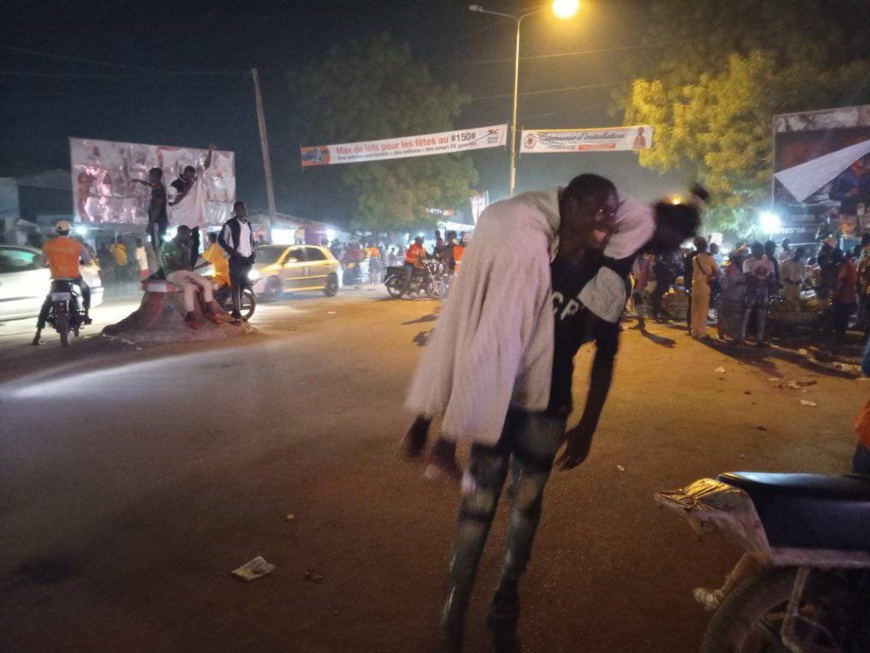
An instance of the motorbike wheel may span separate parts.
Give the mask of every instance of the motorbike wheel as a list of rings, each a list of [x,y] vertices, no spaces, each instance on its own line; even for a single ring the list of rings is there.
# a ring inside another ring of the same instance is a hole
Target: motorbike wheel
[[[250,288],[244,288],[242,293],[241,302],[241,313],[244,320],[246,321],[250,319],[254,312],[256,307],[256,296]],[[230,314],[232,311],[232,300],[230,297]]]
[[[272,302],[279,300],[283,294],[281,282],[277,277],[269,277],[264,284],[264,290],[260,297],[265,301]]]
[[[442,296],[442,286],[439,280],[432,279],[427,283],[426,288],[426,294],[432,299],[439,300]]]
[[[331,274],[327,279],[323,291],[327,297],[331,297],[335,296],[338,292],[339,287],[337,275]]]
[[[780,640],[780,632],[795,581],[796,568],[772,568],[764,570],[745,581],[727,597],[709,625],[699,653],[776,653],[789,651]]]
[[[60,336],[61,343],[63,347],[69,346],[70,341],[69,316],[65,314],[55,316],[54,326]]]
[[[395,276],[389,276],[385,282],[385,286],[390,296],[395,298],[399,298],[403,295],[402,280]]]

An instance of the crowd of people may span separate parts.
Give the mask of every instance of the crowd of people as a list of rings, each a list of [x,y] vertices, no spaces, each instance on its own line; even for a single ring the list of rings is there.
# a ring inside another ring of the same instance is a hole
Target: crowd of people
[[[841,250],[835,237],[826,238],[814,253],[801,246],[792,250],[789,240],[783,240],[780,252],[775,241],[744,243],[737,243],[726,256],[717,245],[702,237],[695,237],[692,248],[657,256],[641,255],[634,264],[632,303],[642,329],[647,315],[659,321],[685,321],[692,337],[705,340],[712,338],[706,331],[712,317],[719,340],[740,344],[751,338],[758,347],[765,347],[768,340],[768,314],[773,308],[781,315],[788,313],[812,313],[818,316],[818,325],[838,340],[843,340],[850,325],[854,324],[864,329],[864,338],[870,336],[870,233],[863,235],[860,244],[849,250]]]

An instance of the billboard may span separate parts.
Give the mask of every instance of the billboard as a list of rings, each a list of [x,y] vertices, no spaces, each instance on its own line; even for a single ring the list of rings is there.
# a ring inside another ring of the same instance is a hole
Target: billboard
[[[147,181],[149,168],[158,167],[164,171],[163,181],[171,204],[176,194],[170,184],[179,177],[186,166],[191,166],[199,170],[201,180],[196,193],[190,193],[183,203],[179,203],[177,218],[181,215],[182,204],[194,201],[198,202],[198,211],[186,213],[198,215],[196,221],[205,224],[219,224],[232,216],[232,206],[236,196],[236,188],[233,152],[215,150],[209,169],[202,169],[206,159],[207,150],[171,146],[153,145],[70,138],[70,148],[74,212],[76,219],[84,223],[123,224],[147,225],[150,190],[146,185],[135,183],[132,179]],[[169,207],[170,224],[175,224],[181,221],[173,217],[174,207]]]
[[[653,128],[648,125],[592,129],[556,130],[522,130],[521,154],[611,151],[635,151],[648,149],[652,147]]]
[[[378,161],[403,158],[462,152],[485,148],[502,147],[506,146],[507,130],[506,124],[485,127],[413,136],[408,136],[372,141],[332,145],[304,146],[300,148],[301,160],[303,169],[308,167],[339,164]]]
[[[844,236],[853,236],[870,229],[870,105],[806,112],[774,115],[774,168],[773,195],[775,208],[782,217],[781,236],[789,238],[793,243],[814,241],[821,225],[830,224]]]

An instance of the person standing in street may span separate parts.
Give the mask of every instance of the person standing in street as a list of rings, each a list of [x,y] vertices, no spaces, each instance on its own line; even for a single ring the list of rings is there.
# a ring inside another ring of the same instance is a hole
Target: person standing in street
[[[865,233],[861,239],[861,250],[856,272],[860,322],[863,323],[864,337],[866,339],[870,338],[870,233]]]
[[[241,308],[242,291],[248,283],[248,276],[255,259],[253,230],[247,219],[246,204],[241,201],[236,201],[233,208],[234,216],[223,225],[217,241],[229,256],[229,270],[233,305],[232,316],[234,325],[238,326],[242,323]]]
[[[148,258],[143,239],[138,237],[135,240],[136,245],[135,252],[135,259],[139,274],[139,279],[142,280],[147,279],[149,275],[149,269]]]
[[[833,328],[835,339],[842,341],[845,337],[850,319],[857,306],[857,267],[853,256],[849,252],[845,254],[845,260],[840,267],[836,291],[833,296],[832,308]]]
[[[720,270],[715,260],[707,251],[707,240],[699,236],[694,242],[696,249],[696,253],[692,260],[693,267],[691,293],[692,298],[691,309],[691,321],[690,325],[692,337],[699,340],[709,340],[706,330],[709,314],[712,280],[719,278]]]
[[[780,264],[780,273],[782,288],[782,295],[785,300],[800,301],[800,296],[801,288],[807,273],[806,258],[806,250],[802,247],[798,247],[793,253],[793,257],[782,261]]]
[[[756,315],[756,346],[760,348],[766,347],[764,338],[769,300],[770,286],[774,271],[773,263],[764,255],[763,245],[759,242],[755,242],[750,247],[751,255],[744,263],[743,271],[746,276],[747,284],[746,303],[741,332],[741,341],[745,339],[753,309]]]

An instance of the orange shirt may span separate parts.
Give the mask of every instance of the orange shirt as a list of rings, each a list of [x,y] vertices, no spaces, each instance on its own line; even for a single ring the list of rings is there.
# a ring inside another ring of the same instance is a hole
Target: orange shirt
[[[53,279],[62,278],[78,278],[81,274],[79,267],[82,246],[79,241],[67,236],[59,236],[47,242],[43,249]]]
[[[416,267],[420,267],[420,260],[425,257],[425,251],[423,247],[415,243],[408,248],[405,257],[405,263],[414,265]]]

